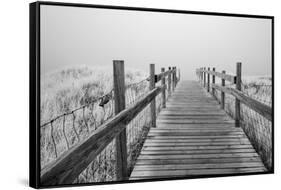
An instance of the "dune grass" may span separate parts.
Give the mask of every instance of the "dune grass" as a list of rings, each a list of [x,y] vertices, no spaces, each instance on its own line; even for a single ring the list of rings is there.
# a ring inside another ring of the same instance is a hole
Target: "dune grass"
[[[41,168],[43,168],[56,159],[63,153],[80,141],[88,136],[108,119],[114,116],[114,103],[112,99],[113,95],[112,90],[112,68],[101,67],[95,69],[84,66],[80,66],[65,69],[44,75],[41,79],[41,125],[45,123],[53,120],[52,124],[48,124],[41,128],[41,136],[40,140],[41,148]],[[105,149],[77,178],[74,183],[109,181],[115,180],[115,150],[113,141]],[[134,161],[139,145],[149,126],[149,119],[145,115],[150,113],[143,112],[139,117],[139,122],[133,121],[127,126],[128,134],[128,159],[130,166]],[[148,90],[146,81],[137,86],[132,86],[126,90],[126,98],[127,106],[138,98]],[[133,69],[129,69],[125,71],[125,83],[130,84],[139,82],[147,77],[147,73]],[[108,93],[112,94],[103,106],[100,100],[96,101],[98,97],[100,97]],[[84,105],[88,105],[84,108],[73,112],[72,111]],[[54,120],[58,115],[63,116]],[[70,113],[66,115],[62,114]]]

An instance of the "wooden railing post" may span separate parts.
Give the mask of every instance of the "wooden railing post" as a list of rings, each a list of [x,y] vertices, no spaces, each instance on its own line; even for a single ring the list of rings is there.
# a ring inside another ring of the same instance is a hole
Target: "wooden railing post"
[[[215,75],[212,75],[212,84],[215,84]],[[212,93],[214,97],[215,95],[215,90],[212,86]],[[214,73],[215,72],[215,68],[213,68]]]
[[[165,68],[161,68],[161,71],[163,75],[162,76],[161,82],[162,86],[164,86],[162,93],[162,108],[166,108],[166,93],[165,78],[164,74],[165,72]]]
[[[174,80],[173,78],[174,84],[174,89],[175,91],[176,83],[176,69],[177,68],[173,67],[174,69],[173,76]]]
[[[236,89],[240,91],[241,91],[241,70],[242,72],[241,67],[241,62],[238,62],[236,66]],[[240,100],[236,98],[235,101],[235,126],[238,127],[240,126]]]
[[[172,96],[171,95],[171,74],[170,70],[171,72],[171,67],[169,67],[168,81],[168,97]]]
[[[200,81],[200,76],[201,72],[199,67],[198,72],[198,78],[199,84],[201,80]]]
[[[178,81],[180,81],[180,77],[181,77],[180,73],[180,69],[178,69]]]
[[[175,84],[174,90],[176,88],[177,82],[177,71],[176,67],[174,67],[175,71],[174,72],[174,82],[175,80],[174,86]]]
[[[225,94],[222,90],[221,92],[221,108],[224,109],[225,105]],[[222,81],[222,87],[226,86],[225,85],[225,79],[222,78],[221,83]],[[221,72],[224,74],[227,72],[223,71]]]
[[[156,127],[156,108],[155,97],[151,102],[150,106],[151,114],[151,121],[152,127]],[[149,89],[152,90],[155,88],[155,66],[154,64],[150,64],[150,84]]]
[[[202,70],[203,68],[201,66],[200,71],[200,80],[201,86],[203,83],[203,74]]]
[[[174,75],[175,69],[174,71],[175,67],[172,67],[172,91],[176,90],[175,89],[175,73]]]
[[[205,89],[206,86],[206,74],[205,70],[206,72],[206,67],[204,67],[203,77],[204,79],[203,85]]]
[[[210,90],[210,74],[208,72],[207,77],[207,92],[211,91]],[[210,71],[210,67],[208,67],[208,71]]]
[[[124,65],[124,61],[118,60],[114,60],[113,63],[113,68],[114,92],[115,112],[116,115],[120,112],[125,109],[125,82]],[[116,148],[117,170],[116,168],[117,176],[117,180],[125,180],[128,178],[127,163],[127,150],[126,133],[126,129],[126,128],[122,131],[120,133],[116,138]],[[120,127],[125,124],[120,123]]]
[[[201,81],[202,87],[204,84],[204,71],[203,73],[204,68],[202,66],[201,75]]]
[[[200,69],[202,69],[201,72],[201,83],[203,86],[204,80],[204,76],[203,67]]]

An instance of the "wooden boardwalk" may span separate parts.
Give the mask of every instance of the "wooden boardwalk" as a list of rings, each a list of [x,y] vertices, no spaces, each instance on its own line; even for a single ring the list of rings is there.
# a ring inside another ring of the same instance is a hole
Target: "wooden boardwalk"
[[[150,129],[148,135],[130,178],[131,180],[173,177],[194,176],[243,173],[265,172],[266,170],[259,156],[254,149],[241,128],[237,128],[233,119],[228,116],[220,107],[216,100],[208,94],[205,91],[197,82],[191,81],[182,81],[178,86],[174,94],[169,99],[167,103],[167,107],[163,109],[157,118],[157,127]]]

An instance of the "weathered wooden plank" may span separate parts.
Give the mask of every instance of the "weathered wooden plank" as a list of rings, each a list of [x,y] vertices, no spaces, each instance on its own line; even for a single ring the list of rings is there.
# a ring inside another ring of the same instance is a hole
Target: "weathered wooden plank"
[[[228,117],[227,116],[223,110],[219,109],[208,109],[200,110],[199,108],[181,109],[170,108],[166,108],[162,113],[160,111],[159,115],[171,114],[172,112],[174,113],[173,115],[185,114],[188,115],[199,115],[197,116],[204,115],[220,115],[224,113],[223,117],[224,116]]]
[[[182,103],[177,105],[176,104],[172,105],[169,105],[168,103],[167,108],[168,109],[174,108],[179,109],[183,109],[188,110],[197,109],[201,110],[204,109],[208,109],[219,110],[220,106],[218,104],[214,105],[204,104],[205,105],[195,104],[186,104]]]
[[[170,133],[170,135],[168,134],[165,135],[168,136],[172,136],[176,134],[178,136],[194,136],[194,134],[201,132],[202,132],[202,134],[197,136],[211,136],[226,135],[233,135],[244,134],[244,132],[239,130],[235,131],[231,131],[224,130],[224,129],[224,128],[231,129],[234,127],[229,127],[211,128],[208,130],[207,131],[205,127],[192,128],[178,127],[175,126],[175,130],[182,130],[180,133],[182,133],[182,135],[179,134],[179,132],[175,131],[151,131],[151,135],[153,134],[157,134]],[[161,129],[165,129],[167,127],[163,127],[160,125],[158,126],[161,126]],[[219,128],[223,129],[223,130],[219,130],[221,129]],[[191,134],[193,135],[189,135],[189,133]],[[168,126],[167,129],[169,129]],[[189,130],[194,130],[192,131]],[[231,134],[229,133],[231,132]],[[150,136],[149,134],[148,136]]]
[[[235,145],[246,144],[250,144],[250,142],[248,141],[244,141],[240,140],[242,141],[238,141],[232,142],[233,141],[221,142],[190,142],[150,142],[152,141],[145,142],[144,146],[184,146],[201,145]]]
[[[200,108],[192,108],[188,109],[180,108],[166,108],[167,112],[168,111],[187,113],[203,113],[218,112],[218,113],[222,112],[222,110],[218,108],[205,108],[204,110],[200,110]]]
[[[239,158],[235,157],[231,157],[229,158],[208,158],[194,159],[190,158],[186,159],[150,159],[144,160],[146,159],[141,160],[137,160],[136,165],[154,165],[173,164],[194,164],[219,163],[241,163],[248,162],[246,163],[253,162],[261,162],[262,164],[260,157],[243,157]]]
[[[242,138],[246,138],[247,137],[243,134],[237,135],[238,134],[234,135],[230,135],[212,136],[209,135],[205,136],[157,136],[157,135],[155,136],[151,135],[147,136],[147,139],[223,139],[225,138],[230,139],[234,139],[238,138],[238,139]]]
[[[171,101],[173,100],[169,100],[167,104],[170,105],[177,105],[181,106],[183,104],[190,105],[194,104],[195,105],[212,105],[217,106],[217,102],[214,102],[214,100],[204,100],[202,99],[201,101],[197,100],[198,101],[193,100],[195,101],[190,100],[188,101],[183,99],[179,99],[178,97],[177,101],[175,100]]]
[[[173,139],[147,139],[146,142],[149,143],[158,143],[159,141],[159,144],[163,143],[167,143],[176,142],[174,143],[181,142],[183,143],[188,142],[193,142],[191,143],[199,142],[203,142],[201,143],[206,142],[249,142],[248,139],[244,138],[230,139],[224,138],[226,139],[177,139],[179,140]]]
[[[215,116],[217,115],[209,116],[204,115],[202,116],[203,115],[199,116],[201,115],[195,116],[175,116],[177,115],[171,116],[166,116],[166,115],[164,116],[160,114],[158,117],[158,121],[167,120],[171,120],[171,121],[175,120],[179,120],[183,121],[188,120],[217,120],[219,121],[232,120],[229,116],[226,115],[222,116],[221,115]]]
[[[144,150],[142,151],[142,155],[169,155],[194,154],[214,154],[231,153],[255,153],[255,150],[251,148],[247,148],[249,149],[220,149],[202,150]]]
[[[205,119],[195,118],[193,119],[161,119],[157,120],[157,124],[164,123],[182,124],[201,124],[205,123],[206,124],[211,123],[209,124],[222,123],[226,123],[230,124],[234,123],[234,121],[230,119],[226,118],[227,119],[217,119],[219,120],[213,119]]]
[[[184,129],[208,129],[213,130],[218,129],[216,130],[227,129],[232,129],[234,126],[234,124],[226,124],[222,123],[220,124],[199,124],[201,125],[195,124],[163,124],[159,125],[159,129],[160,128],[164,130],[165,129],[177,130]]]
[[[217,104],[213,98],[210,97],[207,99],[203,97],[201,99],[199,94],[194,95],[193,99],[191,94],[188,95],[187,93],[186,96],[190,96],[190,98],[189,99],[183,98],[180,96],[175,95],[177,94],[173,94],[173,96],[170,100],[169,98],[168,104],[170,105],[174,105],[189,104],[199,104],[203,105],[206,104],[217,105]],[[200,92],[201,94],[206,92]]]
[[[184,109],[182,112],[178,112],[173,114],[171,112],[167,112],[161,113],[161,111],[159,115],[158,116],[158,120],[163,120],[167,119],[171,120],[175,120],[175,118],[186,119],[206,119],[212,120],[213,118],[220,119],[228,119],[233,120],[230,116],[223,113],[222,112],[218,113],[210,111],[200,112],[202,111],[184,112]]]
[[[225,174],[242,173],[265,172],[265,171],[264,167],[254,167],[250,168],[232,168],[212,169],[206,169],[186,170],[176,170],[156,171],[134,171],[131,176],[134,177],[144,177],[149,176],[150,179],[153,176],[158,177],[162,178],[160,177],[183,176],[188,176],[193,175],[191,176],[198,175],[208,175],[215,174],[213,175],[221,174]]]
[[[173,121],[177,120],[177,123],[185,123],[186,121],[190,122],[188,121],[199,121],[197,120],[201,121],[204,120],[204,122],[209,121],[215,121],[213,120],[217,121],[214,123],[219,123],[221,121],[230,121],[234,120],[227,116],[214,117],[216,116],[211,117],[201,116],[195,117],[197,116],[189,117],[178,117],[174,116],[172,117],[159,117],[157,121],[161,122],[162,121],[169,121],[173,122]]]
[[[224,128],[229,129],[227,128],[232,129],[234,126],[234,124],[224,124],[226,125],[221,124],[217,125],[219,124],[211,124],[210,128],[209,126],[208,128],[208,124],[186,124],[191,126],[185,126],[185,124],[158,124],[159,128],[164,129],[171,129],[171,131],[174,127],[174,130],[179,130],[184,129],[182,130],[188,129],[192,129],[190,130],[195,129],[195,130],[197,129],[202,130],[206,129],[215,130],[226,129]],[[197,127],[193,125],[195,125],[205,125],[203,126],[199,126]]]
[[[196,119],[192,120],[186,120],[188,119],[182,120],[175,120],[161,119],[163,120],[159,120],[158,119],[157,124],[164,123],[182,124],[193,124],[191,123],[196,124],[194,123],[201,124],[208,123],[212,124],[227,123],[227,124],[231,123],[235,123],[234,121],[229,119],[230,120],[225,119],[227,120],[219,120],[221,121],[213,120],[199,120],[201,119],[194,120]]]
[[[230,128],[218,128],[214,129],[210,128],[211,129],[207,128],[193,128],[177,129],[176,132],[180,133],[185,132],[241,132],[243,131],[238,129],[232,128],[228,127]],[[166,132],[170,133],[171,132],[175,132],[175,130],[176,129],[170,129],[160,128],[158,129],[151,129],[150,133],[151,132]]]
[[[248,144],[246,145],[212,145],[214,146],[208,145],[201,145],[183,146],[174,146],[170,147],[158,146],[148,146],[144,145],[142,150],[206,150],[229,149],[233,150],[234,149],[244,149],[253,148],[252,145]]]
[[[235,126],[234,123],[234,122],[227,123],[223,122],[211,123],[182,123],[178,122],[178,123],[173,122],[169,123],[165,122],[160,123],[159,121],[158,126],[162,128],[171,127],[185,128],[194,127],[198,126],[198,128],[204,128],[208,127],[213,128],[222,128],[226,127],[227,128],[231,128]]]
[[[207,163],[203,164],[170,164],[164,165],[166,164],[160,165],[139,165],[135,167],[135,171],[143,171],[162,170],[181,170],[200,169],[214,169],[233,168],[246,168],[259,167],[263,167],[263,164],[260,162],[245,162],[241,163],[237,162],[239,163],[215,163],[211,164]]]
[[[217,101],[216,103],[214,99],[206,99],[202,97],[200,100],[200,97],[196,97],[199,99],[195,99],[195,96],[193,100],[192,98],[190,99],[186,99],[179,96],[178,97],[174,96],[176,97],[173,97],[173,99],[169,99],[168,104],[173,105],[179,104],[177,105],[186,104],[199,104],[203,105],[207,103],[209,104],[216,105],[217,105]],[[201,92],[199,93],[203,93],[205,92]],[[190,94],[189,96],[191,96]]]
[[[201,127],[195,128],[178,128],[172,129],[168,128],[164,128],[160,127],[162,128],[158,130],[151,130],[151,132],[164,132],[168,133],[173,132],[179,132],[177,133],[187,132],[185,133],[192,132],[190,133],[195,132],[242,132],[243,134],[243,131],[239,130],[233,129],[233,127],[224,128],[220,127],[222,128],[199,128]]]
[[[215,110],[218,106],[219,107],[217,102],[211,102],[213,103],[207,102],[202,102],[198,103],[194,102],[180,102],[176,104],[173,104],[169,101],[168,100],[167,107],[168,108],[182,108],[187,107],[185,108],[190,108],[194,107],[197,108],[202,106],[202,108],[215,108]]]
[[[203,111],[205,110],[199,111],[192,111],[194,112],[190,111],[185,112],[175,111],[171,111],[166,109],[166,110],[161,111],[159,115],[159,117],[166,116],[199,116],[197,117],[202,116],[225,116],[225,112],[221,110],[219,112]]]
[[[168,143],[161,142],[163,143],[157,142],[145,142],[144,146],[184,146],[201,145],[246,145],[251,143],[247,141],[229,142],[229,141],[227,142],[173,142],[175,143],[171,142],[170,143],[166,142]]]
[[[193,102],[199,102],[200,100],[208,102],[211,101],[212,103],[213,99],[210,97],[204,97],[202,94],[206,93],[203,91],[197,93],[191,94],[184,94],[186,93],[179,94],[181,93],[177,91],[175,95],[174,93],[170,100],[173,101],[180,100],[178,101]],[[185,96],[189,96],[188,98]]]
[[[96,130],[90,136],[73,147],[54,162],[44,168],[41,172],[41,184],[48,185],[63,184],[67,184],[72,183],[79,173],[80,174],[109,143],[124,129],[124,125],[123,127],[118,124],[122,123],[127,124],[143,109],[162,91],[162,87],[158,87],[153,90],[149,92],[146,96],[142,98],[133,105],[122,111],[114,117],[110,119]]]
[[[172,108],[179,110],[187,110],[188,108],[188,110],[192,109],[190,110],[195,109],[193,110],[197,109],[201,110],[204,109],[219,110],[220,108],[220,106],[218,105],[186,105],[186,107],[182,107],[185,105],[178,106],[180,105],[167,105],[167,108],[168,110]]]
[[[230,135],[242,135],[245,133],[241,132],[181,132],[183,133],[171,132],[167,133],[163,132],[151,132],[148,134],[152,135],[157,136],[155,135],[160,136],[213,136]]]
[[[193,104],[197,103],[199,104],[210,103],[214,103],[215,100],[213,99],[211,99],[211,97],[208,99],[202,97],[201,99],[199,95],[195,95],[194,98],[191,97],[188,99],[183,98],[179,96],[173,95],[173,97],[169,99],[169,101],[167,102],[172,103],[174,101],[178,101],[174,103],[176,104],[185,103],[190,104],[195,103]],[[196,98],[195,100],[196,96],[199,96],[199,97],[197,97],[197,100]],[[202,92],[200,93],[204,93],[206,92]],[[190,94],[189,96],[191,96]]]
[[[226,115],[211,115],[204,113],[196,115],[195,114],[183,115],[175,115],[177,114],[171,115],[165,115],[159,114],[157,121],[166,120],[178,120],[180,119],[181,121],[190,120],[213,120],[222,121],[229,120],[233,120],[230,116]]]
[[[183,107],[188,108],[199,108],[201,107],[202,109],[207,108],[219,108],[219,105],[216,103],[217,104],[213,103],[204,103],[206,104],[200,103],[188,103],[180,102],[177,104],[172,104],[168,103],[167,106],[167,108],[185,108]]]
[[[205,124],[159,124],[159,128],[164,129],[175,129],[173,130],[180,129],[208,129],[213,130],[218,129],[216,130],[225,129],[232,129],[234,126],[233,122],[232,124],[218,123],[220,124],[211,124],[205,123]],[[197,127],[196,125],[197,125],[199,126]],[[188,126],[185,126],[186,125]]]
[[[191,103],[196,104],[203,104],[210,103],[214,105],[215,104],[217,105],[216,99],[215,101],[213,98],[209,97],[208,98],[204,97],[205,96],[199,97],[202,95],[198,94],[194,95],[194,98],[193,95],[188,94],[184,94],[184,96],[189,96],[189,98],[186,98],[181,96],[177,96],[177,94],[173,94],[173,96],[169,99],[168,103],[171,104],[182,104],[180,103],[193,104]],[[205,92],[200,92],[201,94]]]
[[[224,130],[226,131],[220,130],[209,130],[202,128],[203,129],[199,129],[201,128],[197,129],[183,130],[179,132],[177,131],[160,131],[162,130],[156,131],[153,130],[149,133],[152,134],[166,134],[168,136],[178,135],[181,136],[194,136],[194,134],[200,133],[202,137],[203,136],[206,136],[206,134],[210,136],[219,135],[232,135],[243,134],[245,133],[241,130],[232,131]],[[228,128],[232,129],[231,127]]]
[[[248,140],[244,139],[239,139],[225,140],[227,139],[220,140],[222,139],[218,140],[210,139],[211,140],[205,139],[187,139],[183,140],[183,139],[177,141],[173,139],[169,140],[153,140],[149,139],[151,140],[147,140],[145,146],[170,146],[168,145],[175,146],[181,146],[187,145],[185,146],[194,145],[210,145],[208,146],[215,145],[225,145],[234,144],[238,145],[243,144],[250,144]],[[199,144],[196,144],[197,143]]]

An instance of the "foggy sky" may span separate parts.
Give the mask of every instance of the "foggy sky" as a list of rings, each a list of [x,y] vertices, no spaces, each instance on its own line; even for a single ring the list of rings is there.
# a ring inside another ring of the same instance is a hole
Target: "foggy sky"
[[[156,63],[156,73],[160,72],[160,67],[177,66],[181,71],[181,75],[182,79],[195,79],[195,69],[199,67],[216,67],[217,71],[235,72],[236,62],[242,62],[242,76],[249,75],[271,75],[271,20],[267,19],[261,19],[215,16],[168,13],[164,13],[86,8],[41,5],[41,73],[43,74],[71,66],[78,65],[89,65],[90,67],[101,66],[111,66],[114,59],[125,61],[125,69],[130,67],[147,71],[150,63]]]

